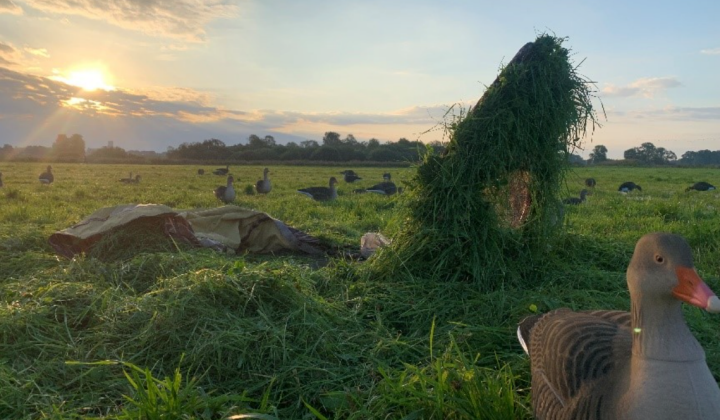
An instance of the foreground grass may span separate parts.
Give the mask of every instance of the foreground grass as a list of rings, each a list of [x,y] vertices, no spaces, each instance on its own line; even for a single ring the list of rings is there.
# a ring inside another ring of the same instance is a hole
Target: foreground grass
[[[50,234],[73,224],[100,207],[137,202],[154,202],[178,208],[216,207],[212,189],[223,182],[222,177],[196,175],[196,167],[171,166],[55,165],[56,183],[47,188],[36,183],[42,165],[3,164],[5,186],[0,193],[0,418],[175,418],[222,419],[243,414],[251,418],[478,418],[501,419],[529,418],[528,363],[514,337],[516,322],[527,314],[559,307],[629,309],[624,273],[636,239],[650,231],[671,231],[685,235],[693,248],[699,273],[714,290],[720,290],[720,193],[685,193],[683,188],[700,179],[720,185],[718,170],[688,169],[586,168],[573,172],[567,181],[568,194],[578,194],[585,176],[596,177],[598,185],[586,204],[566,210],[567,235],[548,245],[547,260],[528,278],[510,282],[499,272],[497,291],[481,294],[467,283],[437,284],[432,279],[408,277],[399,263],[395,281],[375,282],[372,264],[335,257],[327,265],[303,256],[225,256],[206,250],[164,250],[147,252],[140,246],[125,259],[105,261],[87,257],[70,261],[56,258],[46,240]],[[239,196],[238,204],[262,210],[343,250],[355,250],[364,231],[393,232],[397,200],[373,195],[352,195],[352,187],[341,182],[339,199],[332,203],[316,203],[294,192],[299,187],[324,185],[337,168],[271,167],[274,190],[269,196]],[[716,319],[692,307],[685,310],[692,328],[705,348],[713,373],[720,378],[720,340]],[[231,168],[241,190],[259,178],[262,167]],[[616,192],[617,185],[628,179],[643,186],[643,191],[625,196]],[[379,181],[384,168],[358,170],[367,186]],[[144,176],[141,185],[120,185],[116,180],[131,170]],[[396,182],[409,177],[410,170],[391,169]]]

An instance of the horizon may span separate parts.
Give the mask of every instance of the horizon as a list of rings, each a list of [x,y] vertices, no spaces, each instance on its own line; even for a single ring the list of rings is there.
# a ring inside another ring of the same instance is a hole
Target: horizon
[[[398,1],[393,3],[344,1],[333,3],[314,0],[298,4],[280,1],[196,0],[148,5],[141,0],[109,1],[101,8],[88,0],[0,0],[0,144],[51,146],[58,134],[82,134],[88,148],[100,148],[111,142],[124,149],[163,152],[169,147],[216,138],[228,144],[245,144],[249,135],[271,135],[280,143],[320,140],[326,131],[355,136],[360,142],[375,138],[383,142],[399,140],[446,141],[438,127],[451,107],[467,108],[474,104],[517,50],[544,32],[567,38],[563,45],[571,51],[575,66],[597,87],[596,109],[602,126],[583,141],[584,150],[574,152],[586,158],[596,145],[605,145],[610,159],[621,159],[624,151],[648,142],[675,152],[679,159],[685,151],[717,150],[720,138],[720,86],[714,78],[720,64],[720,29],[714,21],[720,6],[710,2],[683,9],[644,1],[628,4],[615,1],[598,4],[516,2],[500,11],[489,2]]]

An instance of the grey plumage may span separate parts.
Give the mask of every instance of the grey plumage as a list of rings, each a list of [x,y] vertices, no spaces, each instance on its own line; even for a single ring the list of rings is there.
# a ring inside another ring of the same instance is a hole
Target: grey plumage
[[[236,193],[233,185],[234,179],[232,175],[227,176],[227,184],[224,186],[218,186],[214,191],[216,198],[226,204],[233,202],[236,196]]]
[[[720,390],[705,361],[704,351],[690,331],[683,318],[681,300],[711,312],[720,312],[720,301],[697,275],[693,267],[691,250],[685,239],[673,234],[656,233],[646,235],[638,241],[627,272],[627,280],[631,298],[631,311],[591,311],[575,312],[565,308],[526,318],[518,326],[518,336],[529,354],[531,367],[532,406],[536,418],[552,420],[595,419],[629,420],[634,419],[720,419]]]
[[[41,183],[44,184],[50,184],[54,182],[54,176],[52,172],[52,166],[48,165],[45,172],[41,173],[38,178]]]
[[[567,198],[563,200],[563,203],[569,205],[577,205],[582,204],[586,199],[587,194],[588,196],[588,191],[584,189],[580,192],[580,194],[579,198],[577,197],[573,197]]]
[[[299,193],[306,195],[318,201],[322,201],[333,200],[337,198],[337,190],[336,188],[337,180],[334,176],[329,179],[329,187],[310,187],[298,190]]]
[[[717,189],[713,185],[703,181],[696,183],[689,187],[685,190],[686,192],[691,190],[702,191],[711,191]]]
[[[271,171],[267,168],[264,168],[263,173],[263,179],[256,181],[256,189],[257,193],[262,194],[266,194],[270,192],[272,188],[270,180],[267,174]]]
[[[636,184],[633,182],[625,182],[619,186],[618,191],[627,193],[636,189],[639,191],[643,191],[640,185]]]

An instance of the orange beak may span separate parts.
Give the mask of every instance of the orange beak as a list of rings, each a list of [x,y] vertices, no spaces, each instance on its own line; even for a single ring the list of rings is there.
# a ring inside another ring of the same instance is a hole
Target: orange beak
[[[684,267],[681,266],[676,269],[676,273],[678,280],[678,285],[672,291],[673,295],[680,300],[703,309],[709,312],[720,312],[720,300],[715,294],[699,276],[694,268]]]

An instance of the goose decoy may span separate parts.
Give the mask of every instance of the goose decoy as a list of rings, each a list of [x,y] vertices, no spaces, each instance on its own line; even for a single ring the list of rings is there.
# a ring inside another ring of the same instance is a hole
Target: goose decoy
[[[569,205],[578,205],[584,202],[585,202],[588,192],[586,189],[582,189],[584,190],[581,190],[579,198],[577,197],[573,197],[567,198],[563,200],[563,203]]]
[[[691,190],[702,191],[711,191],[716,189],[716,187],[706,182],[698,182],[684,190],[687,192]]]
[[[198,169],[197,172],[198,175],[204,175],[205,173],[204,169],[200,168],[202,169]]]
[[[627,271],[627,281],[631,302],[631,312],[604,310],[575,312],[565,308],[526,318],[520,323],[517,334],[520,342],[530,359],[531,374],[532,404],[536,419],[568,420],[573,419],[608,419],[619,420],[642,419],[720,419],[720,389],[706,363],[704,350],[692,334],[683,317],[681,301],[711,312],[720,312],[720,300],[695,272],[690,246],[681,236],[665,233],[652,233],[644,236],[638,241]]]
[[[234,201],[236,194],[233,185],[234,179],[232,175],[227,176],[227,182],[226,186],[218,186],[214,191],[215,197],[224,203],[228,204]]]
[[[318,201],[322,201],[333,200],[337,198],[337,191],[336,184],[338,183],[336,177],[331,177],[329,180],[329,187],[312,187],[296,190],[300,193],[308,196]]]
[[[635,189],[642,191],[642,190],[641,186],[636,184],[633,182],[625,182],[619,186],[618,191],[625,193],[629,192]]]
[[[2,174],[2,172],[0,172],[0,187],[3,187]]]
[[[130,172],[128,177],[127,178],[123,178],[119,179],[119,182],[125,183],[129,183],[133,182],[134,178],[133,177],[132,172]]]
[[[132,179],[128,182],[130,183],[139,184],[141,179],[141,175],[137,174],[136,174],[134,179]]]
[[[257,193],[262,194],[266,194],[270,192],[272,188],[271,183],[268,177],[268,173],[270,172],[268,168],[264,168],[263,173],[263,179],[256,181],[256,189]]]
[[[352,183],[358,180],[359,180],[363,179],[357,175],[353,170],[346,170],[342,172],[341,173],[339,173],[344,175],[344,181],[348,183]]]
[[[386,172],[383,176],[384,182],[377,184],[365,189],[357,189],[353,191],[356,193],[363,193],[368,192],[385,195],[392,195],[398,193],[398,189],[396,185],[391,181],[391,174]]]
[[[596,185],[596,180],[593,178],[587,178],[585,181],[585,185],[590,188],[594,188]]]
[[[229,165],[225,165],[227,166],[224,168],[218,168],[213,171],[213,174],[218,175],[227,175],[229,171]]]
[[[39,175],[39,179],[40,183],[45,184],[51,184],[54,180],[54,176],[52,172],[52,166],[48,165],[45,172],[44,172]]]

